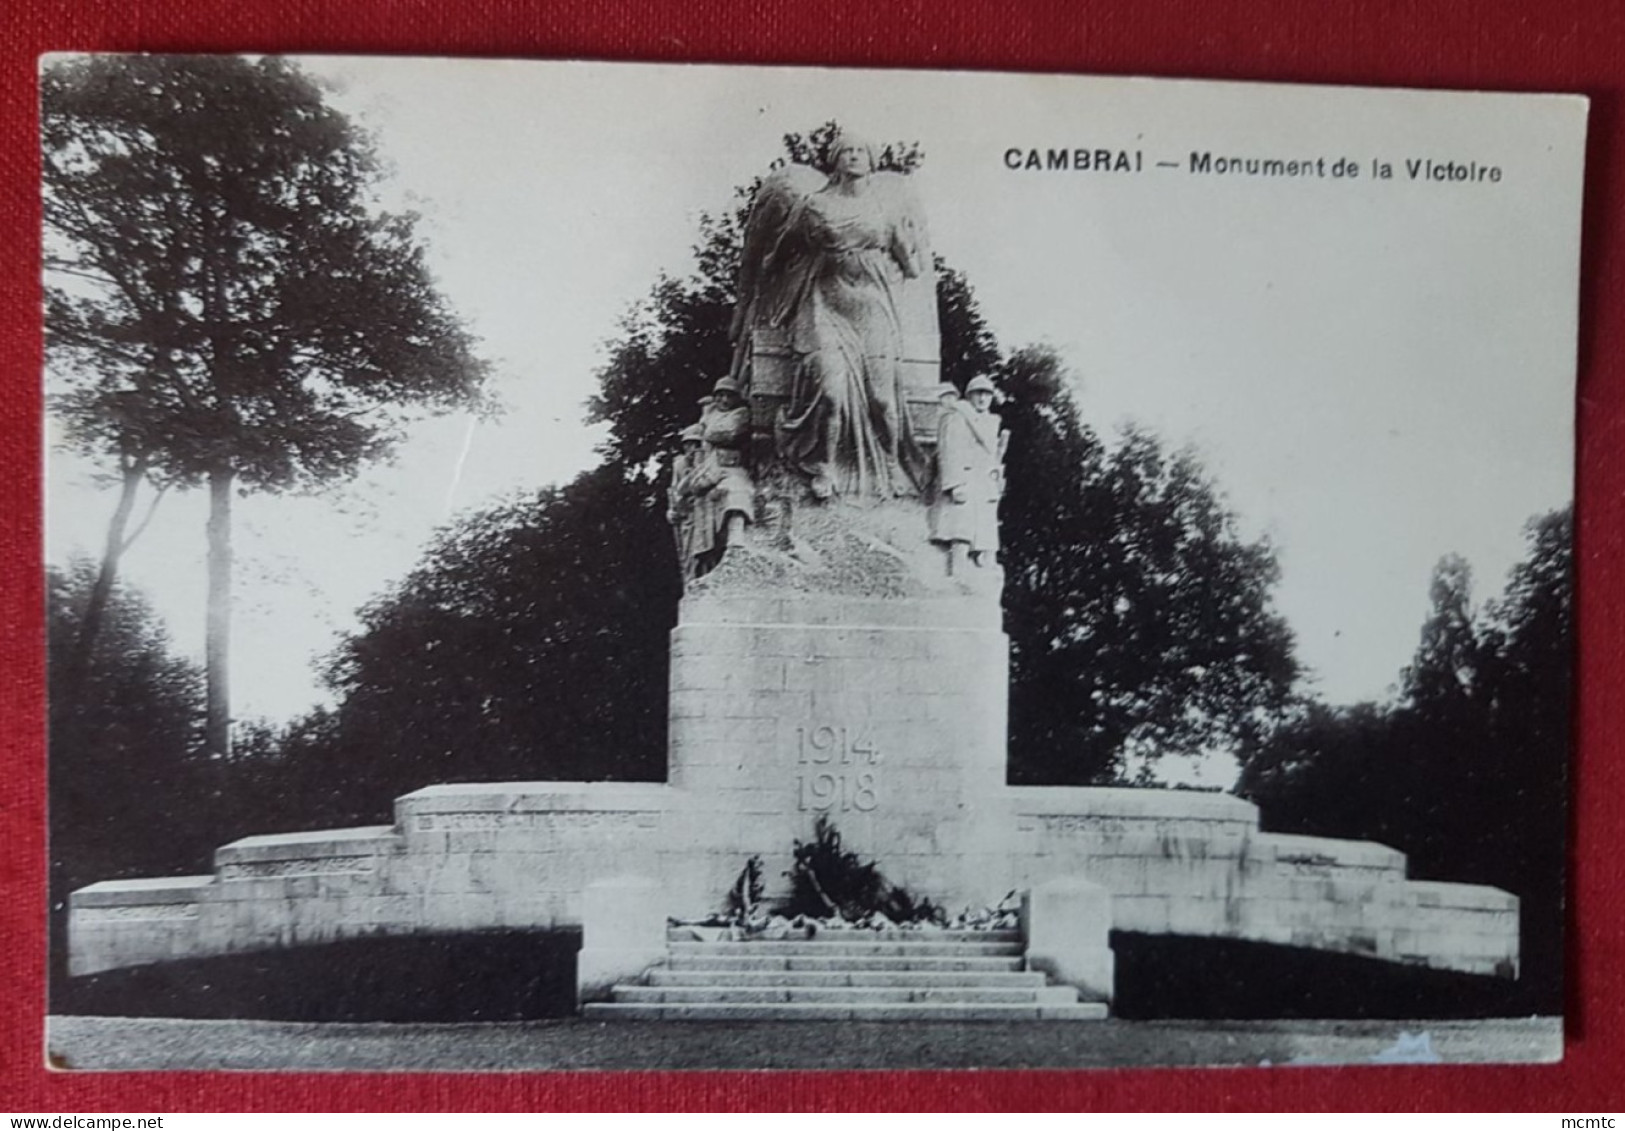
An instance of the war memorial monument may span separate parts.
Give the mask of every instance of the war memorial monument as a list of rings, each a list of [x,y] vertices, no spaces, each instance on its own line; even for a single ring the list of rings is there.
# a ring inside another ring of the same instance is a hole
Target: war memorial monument
[[[877,171],[871,146],[844,138],[829,175],[790,165],[765,180],[746,231],[732,371],[718,374],[674,458],[669,511],[686,587],[671,637],[667,781],[663,783],[559,782],[431,785],[396,800],[393,825],[244,838],[217,849],[212,875],[96,883],[71,895],[70,964],[73,973],[375,935],[436,934],[502,928],[582,930],[577,982],[588,1015],[691,1018],[1101,1018],[1114,995],[1110,930],[1258,941],[1515,978],[1519,960],[1519,901],[1497,888],[1407,880],[1405,856],[1379,844],[1261,833],[1255,806],[1230,795],[1192,791],[1007,785],[1008,642],[1002,625],[997,515],[1004,443],[993,384],[980,377],[963,390],[941,383],[932,255],[925,216],[903,176]],[[669,925],[718,909],[749,858],[760,857],[770,888],[822,817],[896,883],[951,909],[1020,900],[1020,931],[820,931],[813,937],[726,939]]]

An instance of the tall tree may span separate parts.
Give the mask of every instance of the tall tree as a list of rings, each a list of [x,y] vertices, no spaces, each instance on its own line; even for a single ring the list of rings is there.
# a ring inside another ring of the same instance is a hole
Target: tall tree
[[[1431,611],[1423,626],[1419,646],[1413,662],[1405,670],[1402,677],[1404,693],[1411,704],[1434,706],[1445,709],[1463,706],[1473,697],[1481,647],[1472,606],[1472,577],[1470,565],[1460,555],[1447,555],[1436,565],[1429,589]]]
[[[974,289],[966,276],[937,257],[935,264],[937,280],[937,300],[940,335],[940,359],[942,379],[963,389],[974,376],[997,376],[1002,362],[1001,352],[995,336],[988,326],[975,297]]]
[[[1561,1008],[1564,834],[1572,665],[1572,515],[1567,509],[1533,519],[1527,528],[1528,554],[1512,571],[1502,596],[1474,612],[1467,563],[1454,555],[1441,560],[1430,582],[1431,605],[1396,702],[1336,708],[1314,702],[1302,705],[1295,718],[1246,750],[1238,792],[1260,803],[1267,828],[1281,831],[1374,840],[1402,850],[1416,877],[1497,885],[1521,899],[1523,976],[1529,1009]]]
[[[1287,709],[1299,671],[1291,631],[1271,603],[1279,569],[1271,546],[1242,538],[1217,489],[1190,452],[1170,454],[1146,431],[1130,431],[1109,451],[1080,418],[1070,379],[1056,355],[1044,349],[1014,353],[999,374],[1010,401],[1003,413],[1012,436],[1003,509],[1006,620],[1012,643],[1011,734],[1012,773],[1017,781],[1045,784],[1117,780],[1134,757],[1146,765],[1167,752],[1194,754],[1252,741]]]
[[[202,674],[193,663],[174,654],[164,627],[139,594],[117,584],[104,607],[104,624],[88,671],[86,691],[77,706],[81,722],[75,743],[52,742],[51,774],[52,857],[80,883],[109,874],[144,874],[143,868],[173,869],[173,858],[121,859],[120,837],[127,837],[137,850],[148,843],[135,836],[144,825],[165,825],[165,838],[175,843],[189,838],[184,815],[195,805],[191,777],[201,762]],[[48,686],[55,693],[65,676],[70,650],[63,645],[78,637],[99,572],[88,559],[77,559],[65,568],[47,570]]]
[[[1503,592],[1481,613],[1480,697],[1490,718],[1490,746],[1482,752],[1494,791],[1492,808],[1474,816],[1478,838],[1463,845],[1463,855],[1478,857],[1478,869],[1494,871],[1488,880],[1518,894],[1522,903],[1524,976],[1554,1009],[1561,1007],[1567,811],[1569,793],[1574,657],[1573,561],[1573,511],[1567,507],[1532,519],[1525,528],[1526,557],[1512,569]]]
[[[73,676],[81,682],[71,726],[54,727],[48,772],[50,795],[50,891],[53,968],[59,968],[64,957],[66,893],[94,880],[193,871],[203,868],[222,828],[212,819],[210,766],[201,754],[202,674],[193,664],[175,655],[163,627],[139,594],[117,584],[103,597],[103,625],[88,663]],[[47,570],[48,689],[54,702],[60,699],[73,662],[72,642],[78,639],[100,572],[90,560],[80,558],[64,568]]]
[[[207,745],[218,756],[229,749],[229,652],[232,499],[239,490],[279,491],[344,478],[387,451],[401,430],[403,405],[442,410],[477,404],[484,371],[468,334],[438,294],[411,215],[383,212],[373,196],[380,169],[368,139],[294,65],[276,58],[121,56],[74,60],[49,67],[41,79],[48,358],[60,390],[52,402],[74,444],[118,468],[123,486],[109,532],[97,592],[73,655],[89,655],[117,564],[134,493],[144,475],[208,490]]]
[[[432,782],[536,778],[657,780],[663,776],[667,649],[679,593],[679,570],[665,513],[645,484],[603,467],[559,490],[546,490],[472,515],[444,532],[415,571],[388,597],[363,611],[363,629],[342,646],[329,675],[341,699],[334,738],[350,752],[387,751],[388,765],[334,765],[333,774],[367,774],[369,805],[387,805],[390,796]]]
[[[587,404],[589,422],[608,424],[608,433],[599,450],[606,463],[652,483],[677,445],[678,432],[696,418],[698,401],[729,368],[733,354],[727,331],[733,315],[744,216],[749,202],[722,216],[705,215],[700,218],[700,242],[695,249],[699,269],[684,279],[663,274],[650,293],[621,320],[620,333],[598,375],[598,391]]]

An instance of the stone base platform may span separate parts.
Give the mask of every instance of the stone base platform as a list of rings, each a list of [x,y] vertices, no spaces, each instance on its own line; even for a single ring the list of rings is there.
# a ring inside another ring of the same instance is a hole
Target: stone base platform
[[[768,879],[781,878],[792,862],[785,827],[740,816],[729,822],[676,786],[649,783],[506,783],[433,786],[398,799],[393,826],[246,838],[218,849],[213,875],[97,883],[73,893],[70,906],[70,970],[77,974],[181,958],[298,945],[373,934],[409,934],[505,928],[579,928],[588,884],[619,875],[653,879],[663,913],[684,917],[717,908],[749,854],[761,854]],[[1337,951],[1472,973],[1517,976],[1518,900],[1487,887],[1406,880],[1404,856],[1381,845],[1261,833],[1254,805],[1226,795],[1160,790],[997,787],[969,808],[977,840],[1003,849],[995,855],[944,853],[962,878],[964,902],[995,903],[1008,893],[1067,878],[1090,880],[1110,891],[1113,926],[1134,931],[1243,939]],[[847,846],[886,865],[885,846],[850,830]],[[805,813],[800,834],[809,838],[816,813]]]
[[[743,557],[700,580],[683,600],[671,639],[668,783],[559,782],[435,785],[397,799],[392,825],[242,839],[217,850],[213,875],[93,884],[70,897],[70,970],[77,974],[169,959],[314,943],[358,935],[581,927],[597,890],[609,924],[644,907],[657,912],[653,931],[609,929],[582,954],[606,974],[638,973],[663,951],[663,918],[716,911],[749,859],[760,856],[769,897],[785,891],[795,842],[811,840],[821,820],[834,824],[846,848],[879,863],[888,879],[955,912],[1024,895],[1027,911],[1078,927],[1259,940],[1512,978],[1518,970],[1518,900],[1493,888],[1407,881],[1404,856],[1383,845],[1263,834],[1255,807],[1231,796],[1180,791],[1010,787],[1005,784],[1008,650],[996,588],[922,583],[919,563],[897,562],[898,585],[834,593],[813,583],[857,561],[868,581],[891,576],[867,559],[894,557],[895,546],[869,525],[848,523],[824,545],[802,540],[781,553],[796,568],[764,585]],[[1067,984],[1111,986],[1110,955],[1103,940],[1082,958],[1067,951],[1074,928],[1027,939],[1040,967]]]

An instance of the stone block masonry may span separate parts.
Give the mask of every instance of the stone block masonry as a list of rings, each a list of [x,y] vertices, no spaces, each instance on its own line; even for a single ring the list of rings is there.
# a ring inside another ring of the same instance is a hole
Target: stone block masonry
[[[798,828],[777,789],[756,815],[743,809],[730,816],[670,785],[621,783],[503,783],[428,787],[398,800],[395,826],[244,839],[218,851],[213,875],[98,883],[73,893],[70,916],[70,970],[75,974],[174,959],[312,943],[371,934],[407,934],[499,928],[551,929],[580,927],[588,885],[623,875],[647,875],[658,881],[646,894],[662,914],[690,915],[718,907],[748,855],[762,854],[769,879],[782,874],[790,864],[789,835],[811,836],[812,812]],[[999,856],[979,859],[939,845],[937,868],[985,869],[979,903],[1060,880],[1084,880],[1110,894],[1110,925],[1125,930],[1253,940],[1364,955],[1443,969],[1513,977],[1518,964],[1518,901],[1496,888],[1406,880],[1403,856],[1382,846],[1260,833],[1254,806],[1234,798],[1188,791],[1004,788],[976,808],[977,819],[1007,831]],[[892,867],[884,851],[835,813],[851,847]]]
[[[770,600],[706,598],[685,602],[684,618],[672,636],[669,784],[686,796],[689,834],[702,842],[723,829],[729,846],[720,871],[706,868],[713,890],[725,890],[745,855],[781,859],[795,840],[809,838],[815,818],[826,815],[853,845],[881,862],[892,881],[952,903],[985,901],[989,895],[970,862],[994,849],[984,838],[997,827],[990,810],[1004,784],[1008,642],[999,626],[997,605],[973,599],[862,599],[803,594]]]
[[[794,841],[810,839],[817,817],[828,816],[851,849],[880,863],[887,877],[956,910],[1029,890],[1040,917],[1146,932],[1243,939],[1350,953],[1471,973],[1517,975],[1519,906],[1512,895],[1485,887],[1407,880],[1403,854],[1376,844],[1262,833],[1255,806],[1230,796],[1183,791],[1010,787],[1005,784],[1007,645],[995,596],[958,594],[885,599],[788,592],[765,595],[690,594],[673,637],[667,783],[533,782],[430,786],[398,799],[390,826],[246,838],[219,848],[211,875],[99,883],[73,893],[70,905],[70,971],[76,974],[182,958],[314,943],[361,935],[581,927],[589,900],[634,900],[658,920],[717,910],[749,856],[760,855],[768,887],[783,889]],[[630,949],[598,940],[603,980],[623,976]],[[1097,998],[1109,995],[1109,952],[1077,976]],[[635,894],[601,882],[641,877]]]

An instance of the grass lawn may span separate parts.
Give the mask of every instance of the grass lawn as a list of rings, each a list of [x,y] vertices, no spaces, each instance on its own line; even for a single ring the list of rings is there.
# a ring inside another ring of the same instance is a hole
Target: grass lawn
[[[52,1064],[63,1069],[416,1070],[1063,1068],[1317,1063],[1550,1061],[1561,1055],[1561,1021],[1521,982],[1401,966],[1361,957],[1234,941],[1114,933],[1118,996],[1106,1022],[588,1022],[574,1015],[576,934],[507,931],[358,940],[150,965],[57,981],[51,995],[48,1043]]]
[[[538,1070],[1058,1068],[1345,1063],[1551,1061],[1561,1054],[1561,1022],[1557,1019],[1418,1022],[1366,1021],[1142,1021],[994,1023],[644,1022],[587,1022],[579,1019],[489,1024],[364,1024],[86,1017],[52,1017],[46,1036],[54,1067],[72,1070],[177,1070],[534,1071]]]
[[[574,1016],[577,932],[495,931],[433,936],[367,937],[324,944],[161,963],[56,980],[48,1011],[55,1014],[231,1020],[434,1023],[534,1021]],[[1309,1020],[1456,1019],[1558,1015],[1562,1006],[1523,982],[1393,964],[1371,958],[1233,940],[1113,932],[1116,962],[1115,1018],[1142,1020]]]

